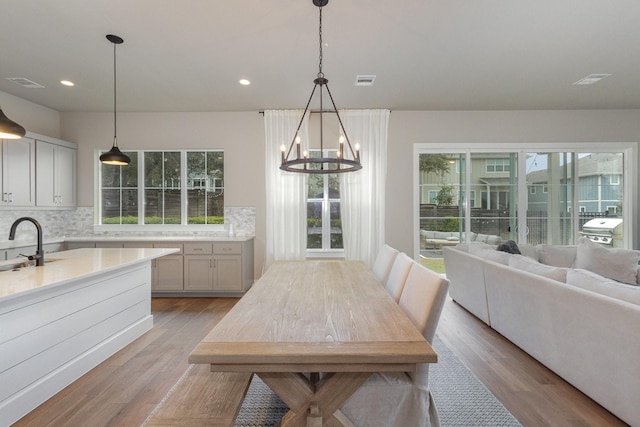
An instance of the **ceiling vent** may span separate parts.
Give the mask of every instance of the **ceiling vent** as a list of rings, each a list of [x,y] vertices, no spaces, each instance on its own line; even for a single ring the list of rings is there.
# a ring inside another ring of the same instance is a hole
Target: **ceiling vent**
[[[25,78],[15,77],[13,78],[5,78],[8,80],[13,82],[26,88],[44,88],[44,86]]]
[[[357,75],[355,85],[358,86],[372,86],[375,80],[376,76],[374,75]]]
[[[595,83],[611,75],[612,74],[591,74],[573,83],[573,85],[590,85]]]

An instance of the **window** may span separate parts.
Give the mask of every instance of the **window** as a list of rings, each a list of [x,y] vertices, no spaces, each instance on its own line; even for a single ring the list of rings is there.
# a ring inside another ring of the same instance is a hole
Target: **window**
[[[420,169],[424,156],[450,155],[451,151],[443,151],[439,144],[416,144],[414,154],[417,192],[415,211],[419,214],[414,233],[414,249],[432,257],[442,256],[440,249],[425,244],[421,231],[457,231],[458,227],[448,226],[452,216],[460,222],[459,230],[499,237],[503,241],[511,238],[519,243],[564,245],[577,244],[585,218],[595,216],[578,213],[597,213],[596,217],[608,215],[626,219],[621,245],[628,248],[632,245],[635,231],[633,219],[635,206],[630,197],[637,193],[635,180],[628,179],[634,171],[631,159],[636,159],[638,145],[634,143],[606,144],[564,143],[549,151],[549,144],[532,144],[525,152],[519,144],[507,144],[495,143],[482,148],[470,149],[461,144],[450,144],[448,150],[468,150],[459,156],[469,167],[475,162],[483,172],[462,175],[426,173]],[[444,184],[452,186],[461,193],[451,207],[427,205],[427,190],[433,190]],[[492,170],[499,169],[494,159],[509,158],[512,172],[501,175],[492,175],[483,168],[492,160]],[[476,207],[459,202],[472,197],[474,190],[478,192]]]
[[[319,252],[337,252],[343,250],[343,246],[340,205],[340,187],[338,174],[309,174],[309,180],[307,206],[307,250],[315,254]],[[310,156],[329,157],[335,156],[335,150],[325,150],[323,155],[317,150],[310,150]]]
[[[439,191],[433,190],[429,190],[428,195],[428,203],[433,204],[437,204],[437,198]]]
[[[207,225],[224,223],[224,153],[218,150],[200,151],[173,150],[171,151],[132,151],[125,153],[131,157],[131,164],[124,166],[100,165],[100,208],[98,223],[104,225]]]
[[[507,159],[486,159],[486,172],[491,173],[496,173],[509,172],[510,168],[510,161],[507,157]]]

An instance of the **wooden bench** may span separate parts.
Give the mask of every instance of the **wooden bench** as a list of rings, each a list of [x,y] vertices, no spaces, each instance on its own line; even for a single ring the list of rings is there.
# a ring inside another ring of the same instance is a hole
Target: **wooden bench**
[[[169,426],[192,427],[229,427],[233,425],[249,386],[253,374],[249,373],[221,372],[210,372],[210,365],[194,365],[166,399],[159,406],[147,421],[144,427],[165,427]]]

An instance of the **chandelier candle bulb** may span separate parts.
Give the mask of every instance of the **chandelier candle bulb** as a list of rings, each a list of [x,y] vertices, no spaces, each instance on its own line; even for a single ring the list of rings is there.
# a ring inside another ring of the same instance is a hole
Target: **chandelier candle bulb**
[[[281,149],[282,163],[286,162],[285,161],[285,156],[286,146],[284,144],[281,147]]]

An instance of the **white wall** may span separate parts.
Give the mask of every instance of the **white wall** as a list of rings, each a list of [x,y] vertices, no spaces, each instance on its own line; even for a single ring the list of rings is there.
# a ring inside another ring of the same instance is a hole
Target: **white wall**
[[[636,142],[640,140],[640,110],[587,110],[583,111],[479,111],[467,112],[421,111],[392,111],[389,125],[386,216],[386,239],[389,244],[408,253],[413,252],[413,144],[418,143],[434,143],[445,144],[451,142],[478,144],[489,142],[513,142],[525,144],[531,142]],[[265,218],[266,197],[264,187],[264,137],[263,116],[256,112],[228,112],[224,113],[118,113],[118,142],[121,149],[192,148],[221,148],[225,150],[225,204],[238,207],[251,206],[256,208],[256,278],[260,274],[264,258]],[[94,157],[95,149],[109,149],[112,143],[113,119],[112,113],[61,113],[61,139],[79,143],[79,174],[78,197],[80,206],[93,206],[94,193],[93,173],[97,163]]]
[[[28,131],[43,135],[60,138],[60,113],[56,111],[0,91],[0,106],[7,117],[23,126]]]

